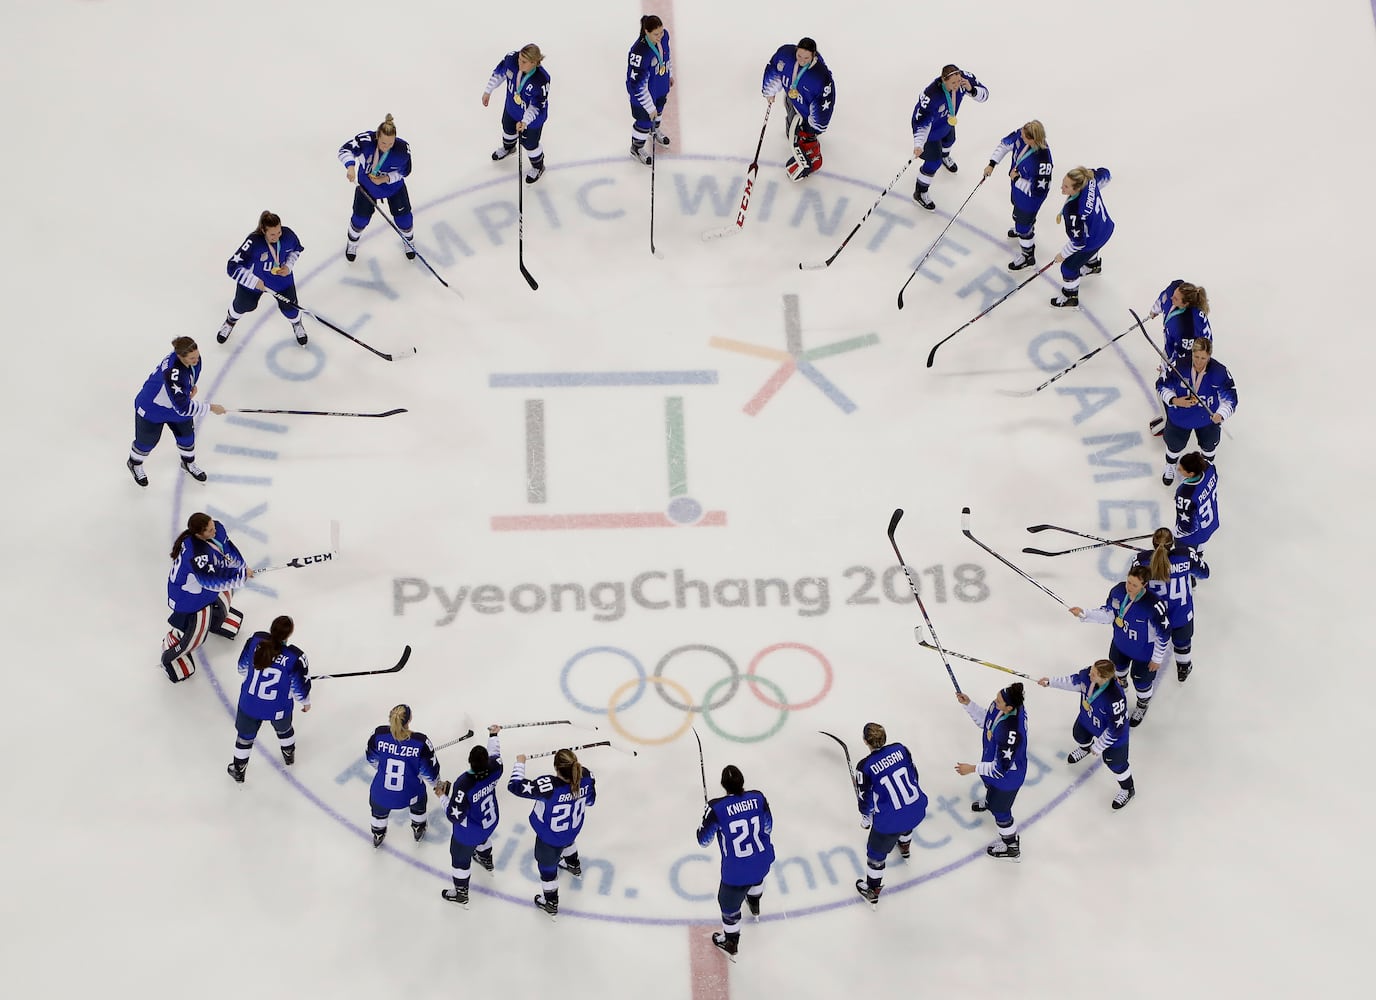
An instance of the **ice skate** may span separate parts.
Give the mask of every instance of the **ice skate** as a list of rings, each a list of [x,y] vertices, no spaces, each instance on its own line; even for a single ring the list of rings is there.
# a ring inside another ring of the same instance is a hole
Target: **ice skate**
[[[238,783],[244,784],[245,780],[247,761],[236,760],[231,761],[227,768],[227,773]]]
[[[712,943],[725,954],[734,963],[738,953],[739,939],[739,933],[727,934],[719,931],[713,933],[711,937]]]
[[[182,469],[195,480],[199,482],[206,482],[209,475],[197,465],[194,460],[189,460],[182,459]]]
[[[141,487],[147,487],[149,482],[142,462],[135,462],[132,458],[128,458],[126,464],[127,468],[136,484]]]
[[[443,890],[441,894],[444,899],[457,904],[466,909],[469,909],[469,889],[466,887],[456,887]]]
[[[858,894],[874,907],[876,907],[882,887],[875,889],[869,889],[866,879],[857,879],[855,883],[855,887]]]
[[[987,847],[986,854],[992,858],[1020,862],[1020,842],[1018,837],[1014,836],[1010,841],[1001,840],[997,843]]]

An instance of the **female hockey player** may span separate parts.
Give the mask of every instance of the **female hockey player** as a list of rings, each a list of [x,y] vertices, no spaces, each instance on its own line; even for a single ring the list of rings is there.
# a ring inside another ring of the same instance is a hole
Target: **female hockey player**
[[[196,340],[183,336],[170,341],[174,351],[166,356],[148,377],[134,400],[134,435],[126,465],[136,484],[143,488],[149,484],[143,463],[158,443],[165,427],[170,426],[180,453],[183,471],[199,482],[205,482],[208,476],[195,462],[195,418],[206,413],[225,414],[225,406],[195,400],[198,379],[202,368],[202,361]]]
[[[1146,568],[1150,575],[1149,586],[1153,594],[1167,603],[1170,633],[1174,654],[1178,681],[1183,683],[1192,671],[1192,640],[1194,629],[1193,585],[1197,579],[1208,579],[1211,570],[1194,548],[1178,542],[1170,529],[1161,527],[1154,532],[1151,539],[1153,548],[1138,551],[1134,564]]]
[[[298,307],[293,272],[304,247],[292,229],[283,226],[280,217],[266,209],[260,215],[258,225],[226,263],[226,272],[236,285],[235,295],[216,338],[218,343],[225,343],[242,316],[257,309],[262,293],[269,292],[277,298],[279,311],[290,321],[297,343],[304,346],[308,339]]]
[[[1166,449],[1166,459],[1162,479],[1164,486],[1174,483],[1177,464],[1193,433],[1204,459],[1212,462],[1221,439],[1223,421],[1234,413],[1238,404],[1237,388],[1230,371],[1220,362],[1212,357],[1213,345],[1209,338],[1200,336],[1194,339],[1189,368],[1175,368],[1162,374],[1156,384],[1158,393],[1165,404],[1167,417],[1163,436]]]
[[[822,161],[820,137],[829,126],[834,110],[836,96],[833,76],[817,49],[817,43],[810,37],[804,37],[795,45],[782,45],[766,64],[762,80],[762,94],[771,105],[780,91],[786,95],[785,130],[794,153],[785,164],[790,180],[799,181],[821,169]]]
[[[388,724],[376,728],[365,745],[365,758],[377,769],[370,787],[371,830],[374,848],[381,846],[385,838],[390,814],[394,809],[409,808],[413,836],[416,841],[423,839],[427,825],[427,782],[434,784],[436,795],[441,794],[440,766],[430,739],[425,734],[411,730],[412,712],[409,706],[400,703],[390,710]]]
[[[490,725],[488,729],[489,738],[486,746],[474,746],[469,753],[468,769],[452,783],[440,782],[436,793],[450,795],[445,813],[452,823],[450,848],[452,889],[441,890],[443,898],[467,908],[468,904],[471,863],[475,859],[488,873],[494,870],[492,839],[499,820],[497,785],[504,772],[499,739],[500,725]]]
[[[1063,179],[1060,190],[1065,199],[1058,220],[1064,223],[1067,241],[1054,260],[1059,263],[1062,280],[1062,294],[1050,300],[1051,305],[1059,308],[1078,307],[1078,288],[1081,276],[1100,273],[1102,268],[1100,253],[1113,234],[1115,227],[1102,198],[1102,190],[1111,180],[1111,172],[1102,166],[1091,171],[1088,167],[1078,166],[1069,171]]]
[[[534,854],[543,892],[534,897],[534,904],[552,917],[557,915],[559,906],[558,869],[563,868],[576,877],[583,874],[576,843],[584,821],[586,810],[597,802],[594,775],[582,766],[573,750],[561,749],[554,754],[554,774],[531,779],[525,777],[526,755],[518,755],[507,788],[513,794],[536,801],[528,818],[536,836]]]
[[[902,858],[909,858],[912,833],[925,817],[928,798],[920,787],[918,772],[908,749],[901,743],[889,743],[884,725],[871,722],[862,729],[862,739],[871,752],[856,765],[856,791],[862,826],[870,830],[866,846],[867,864],[866,878],[855,881],[856,890],[869,904],[876,905],[881,892],[887,857],[896,845]]]
[[[653,139],[660,146],[669,146],[670,138],[659,130],[662,115],[673,83],[670,38],[661,18],[655,15],[643,15],[640,20],[640,33],[629,50],[625,84],[633,118],[630,153],[647,166],[652,162],[654,149],[646,149],[647,140]]]
[[[233,639],[242,625],[242,613],[231,606],[233,591],[255,574],[222,526],[202,511],[188,517],[187,526],[174,541],[170,555],[173,564],[167,580],[170,632],[164,637],[161,664],[170,681],[177,683],[191,676],[196,668],[193,651],[204,642],[208,632]]]
[[[405,239],[405,254],[408,259],[415,259],[415,249],[412,243],[414,218],[406,182],[412,171],[411,151],[407,141],[398,137],[393,117],[390,112],[375,130],[359,133],[339,148],[338,159],[345,168],[347,180],[355,186],[352,213],[348,229],[345,256],[352,263],[357,257],[359,239],[382,201],[386,201],[395,223]]]
[[[1009,173],[1013,224],[1007,234],[1009,239],[1019,240],[1020,252],[1008,265],[1009,270],[1016,271],[1035,265],[1035,226],[1037,216],[1049,193],[1053,164],[1044,127],[1040,121],[1033,120],[1005,136],[990,154],[988,165],[984,168],[983,176],[987,178],[1007,154],[1012,156]]]
[[[1141,566],[1132,566],[1124,581],[1114,585],[1102,607],[1088,610],[1078,607],[1070,607],[1069,612],[1083,623],[1111,623],[1114,628],[1108,658],[1114,666],[1120,683],[1125,684],[1130,674],[1138,701],[1131,715],[1131,726],[1138,726],[1146,715],[1153,692],[1157,672],[1164,658],[1170,631],[1166,602],[1152,594],[1148,586],[1150,572]]]
[[[1130,727],[1126,725],[1126,696],[1115,675],[1115,664],[1102,658],[1089,667],[1072,674],[1038,679],[1039,686],[1076,691],[1080,696],[1080,708],[1071,732],[1077,747],[1066,757],[1067,763],[1074,764],[1091,755],[1099,755],[1118,781],[1119,789],[1112,802],[1112,809],[1122,809],[1135,795],[1135,786],[1128,757]]]
[[[232,760],[227,769],[236,782],[244,783],[247,764],[262,722],[269,720],[277,734],[284,763],[290,767],[295,761],[295,735],[293,725],[293,705],[299,703],[303,712],[309,712],[311,684],[307,656],[297,645],[287,643],[294,631],[294,622],[289,616],[279,616],[273,620],[268,632],[257,631],[245,645],[238,662],[238,671],[244,679],[241,685],[235,719],[236,738]]]
[[[956,138],[957,115],[965,94],[981,104],[988,99],[989,92],[972,73],[966,73],[956,66],[949,64],[944,66],[939,77],[926,87],[919,97],[912,113],[913,156],[922,160],[913,198],[923,209],[934,210],[936,206],[927,193],[937,170],[943,166],[953,174],[959,167],[951,155]]]
[[[515,151],[518,139],[530,157],[524,180],[529,185],[539,180],[545,170],[545,155],[540,139],[548,116],[550,76],[542,66],[544,56],[538,45],[531,43],[514,52],[508,53],[495,67],[484,90],[481,100],[484,107],[488,107],[491,93],[504,86],[506,95],[502,120],[502,144],[491,154],[494,161],[503,159]]]
[[[991,812],[1002,841],[987,848],[989,857],[1016,861],[1020,860],[1020,837],[1011,809],[1027,774],[1027,732],[1023,684],[1017,682],[998,692],[987,709],[982,710],[965,694],[957,692],[956,697],[983,734],[980,764],[962,762],[955,765],[955,772],[962,775],[977,774],[985,786],[985,797],[970,804],[973,812]]]
[[[772,816],[768,802],[760,791],[745,789],[743,774],[736,765],[728,765],[722,769],[720,783],[726,795],[708,801],[696,835],[698,844],[705,848],[715,838],[721,853],[721,878],[717,897],[722,921],[722,931],[712,933],[712,943],[731,957],[738,954],[742,903],[747,904],[752,915],[759,918],[763,883],[775,858],[771,837]]]

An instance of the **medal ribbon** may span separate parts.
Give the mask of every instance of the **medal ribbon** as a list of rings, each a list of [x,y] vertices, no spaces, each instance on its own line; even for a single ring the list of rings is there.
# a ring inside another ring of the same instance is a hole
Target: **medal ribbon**
[[[1093,702],[1106,690],[1110,682],[1106,681],[1086,697],[1082,699],[1084,707],[1088,712]]]
[[[811,68],[812,64],[810,62],[808,65],[799,67],[795,60],[795,65],[796,69],[790,85],[790,91],[796,92],[798,81],[802,76],[806,72]]]

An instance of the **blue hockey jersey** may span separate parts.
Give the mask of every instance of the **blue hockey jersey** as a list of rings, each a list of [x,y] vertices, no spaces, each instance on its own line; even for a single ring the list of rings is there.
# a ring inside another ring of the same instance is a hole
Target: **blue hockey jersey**
[[[947,90],[941,79],[937,78],[920,94],[913,111],[911,121],[913,136],[913,148],[920,150],[926,143],[943,141],[954,131],[955,125],[951,120],[957,116],[961,104],[967,95],[980,104],[989,98],[988,88],[979,83],[973,74],[961,71],[973,88],[969,93],[960,88],[952,92]]]
[[[992,701],[983,712],[972,702],[964,707],[971,719],[981,727],[982,737],[981,763],[977,764],[975,773],[985,780],[986,785],[995,789],[1010,790],[1020,788],[1025,780],[1027,769],[1026,705],[1007,714],[998,711],[997,704]]]
[[[1050,678],[1050,686],[1065,690],[1072,690],[1080,693],[1080,706],[1076,721],[1094,737],[1091,746],[1093,753],[1100,754],[1109,747],[1119,745],[1126,747],[1129,741],[1130,728],[1127,724],[1127,700],[1122,687],[1114,677],[1102,684],[1097,684],[1090,678],[1091,668],[1085,668],[1073,674]]]
[[[1113,624],[1113,647],[1132,660],[1163,663],[1169,636],[1169,616],[1166,602],[1153,594],[1149,588],[1142,589],[1134,599],[1128,597],[1125,583],[1119,582],[1111,589],[1104,605],[1096,609],[1087,609],[1081,617],[1083,623]]]
[[[1060,252],[1063,258],[1082,251],[1095,251],[1103,247],[1113,234],[1115,226],[1103,200],[1102,189],[1111,182],[1111,173],[1107,168],[1098,167],[1080,191],[1066,199],[1060,213],[1068,240]]]
[[[220,592],[238,588],[244,583],[246,562],[234,543],[229,538],[222,522],[216,521],[215,538],[203,540],[190,535],[184,539],[178,554],[173,560],[168,579],[168,607],[178,614],[193,613],[212,604]]]
[[[1180,278],[1171,282],[1159,296],[1153,306],[1153,311],[1162,316],[1164,339],[1164,352],[1181,371],[1188,371],[1194,339],[1198,337],[1205,337],[1216,344],[1207,315],[1195,307],[1175,308],[1172,303],[1172,295],[1183,282]]]
[[[228,275],[239,284],[256,291],[259,280],[271,291],[282,292],[293,287],[293,276],[290,272],[284,275],[271,274],[273,268],[284,265],[293,271],[301,253],[304,248],[294,232],[290,228],[283,226],[280,238],[276,243],[271,243],[260,233],[255,231],[248,236],[236,253],[229,258],[226,269]]]
[[[1182,627],[1193,620],[1193,579],[1208,579],[1211,570],[1195,549],[1188,545],[1176,543],[1169,554],[1171,568],[1169,581],[1150,580],[1148,585],[1154,595],[1167,603],[1169,624],[1171,629]],[[1140,550],[1133,564],[1149,569],[1154,550]]]
[[[586,810],[596,803],[595,779],[585,767],[578,790],[573,790],[567,781],[555,775],[545,775],[528,779],[524,773],[524,762],[518,761],[513,767],[507,790],[520,797],[534,800],[535,804],[529,816],[529,822],[540,840],[553,846],[566,847],[573,844],[581,831]]]
[[[1197,428],[1209,425],[1212,421],[1210,411],[1226,419],[1234,413],[1238,404],[1238,395],[1234,380],[1229,370],[1215,358],[1211,356],[1203,372],[1196,372],[1188,361],[1162,374],[1157,380],[1156,388],[1163,401],[1167,403],[1166,414],[1171,423],[1182,428]],[[1168,402],[1175,397],[1191,398],[1190,389],[1203,401],[1207,410],[1199,405],[1187,406],[1173,406]]]
[[[370,802],[383,809],[396,809],[408,807],[424,790],[424,784],[439,781],[440,769],[431,740],[423,733],[413,732],[407,740],[398,741],[394,737],[388,725],[381,725],[371,734],[365,747],[365,758],[377,768],[370,789]]]
[[[721,852],[721,882],[727,885],[747,887],[757,885],[763,881],[775,859],[775,853],[772,843],[772,815],[765,796],[757,790],[748,790],[739,796],[729,795],[714,799],[708,803],[696,835],[700,846],[707,846],[715,836]]]
[[[630,48],[625,85],[630,100],[639,106],[653,119],[658,113],[658,107],[667,97],[672,79],[672,65],[669,33],[666,28],[656,48],[643,33]]]
[[[989,155],[990,166],[996,166],[1006,155],[1013,155],[1010,166],[1011,202],[1016,211],[1034,215],[1038,213],[1049,194],[1054,166],[1049,148],[1035,148],[1026,143],[1019,128],[1005,136]]]
[[[547,120],[550,76],[542,66],[537,66],[528,73],[523,73],[519,70],[518,53],[513,51],[507,54],[495,67],[484,92],[490,93],[501,87],[505,87],[505,113],[516,121],[524,123],[527,128],[541,128]]]
[[[311,686],[308,661],[305,653],[296,645],[286,644],[270,665],[260,670],[254,669],[253,660],[259,645],[270,637],[267,632],[259,631],[254,634],[245,645],[239,658],[237,668],[243,678],[238,703],[238,710],[249,717],[266,721],[280,719],[292,710],[292,701],[309,707]]]
[[[1218,478],[1216,467],[1210,464],[1200,476],[1181,480],[1177,485],[1175,496],[1176,519],[1174,533],[1179,543],[1196,547],[1203,546],[1219,527]]]
[[[395,137],[392,147],[384,153],[378,149],[375,131],[361,132],[338,149],[338,159],[345,168],[355,167],[357,179],[367,193],[377,200],[386,199],[400,190],[412,169],[411,151],[408,143],[399,137]],[[380,180],[375,182],[372,175],[380,175]]]
[[[148,377],[136,397],[134,404],[137,415],[156,423],[175,423],[209,413],[209,405],[191,398],[202,368],[201,361],[189,366],[182,363],[175,352],[166,356]]]
[[[455,841],[468,846],[476,847],[485,843],[496,829],[499,819],[499,806],[496,787],[504,772],[498,735],[490,735],[488,739],[489,772],[481,778],[467,770],[452,783],[446,814],[453,826],[452,836]]]
[[[918,772],[907,748],[899,743],[891,743],[865,756],[856,767],[858,807],[861,814],[872,818],[873,829],[880,833],[906,833],[914,829],[925,817],[928,799],[920,786]]]
[[[831,122],[836,97],[834,79],[820,53],[814,53],[812,60],[807,67],[798,67],[796,60],[797,45],[788,44],[780,47],[765,67],[762,82],[762,95],[770,98],[782,91],[808,130],[817,135],[824,133]]]

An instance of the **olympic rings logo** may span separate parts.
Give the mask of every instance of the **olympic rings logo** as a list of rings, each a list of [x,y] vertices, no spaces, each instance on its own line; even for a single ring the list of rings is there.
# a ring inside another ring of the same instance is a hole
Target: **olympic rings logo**
[[[693,724],[695,715],[700,714],[709,728],[720,737],[737,743],[754,743],[769,739],[781,729],[790,713],[813,707],[825,698],[833,685],[833,669],[827,658],[812,646],[793,642],[780,642],[763,648],[753,656],[743,675],[734,658],[716,646],[695,643],[677,646],[665,654],[650,673],[633,653],[613,645],[590,647],[577,653],[566,662],[560,674],[561,691],[571,704],[584,712],[606,716],[613,729],[622,737],[646,745],[662,745],[678,740]],[[570,686],[570,677],[575,667],[586,658],[598,654],[609,654],[623,659],[634,669],[635,675],[613,689],[605,707],[588,704],[575,697]],[[805,700],[791,703],[779,684],[758,674],[758,670],[768,657],[785,650],[794,650],[811,656],[821,667],[824,679],[819,692]],[[618,717],[639,701],[650,688],[669,707],[684,712],[684,720],[667,736],[647,737],[631,733]],[[778,718],[766,731],[743,735],[725,731],[712,715],[733,700],[744,685],[758,702],[779,712]],[[683,683],[665,675],[675,657],[691,652],[703,653],[716,657],[726,666],[727,674],[708,686],[701,701],[696,703]]]

